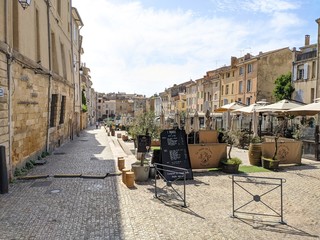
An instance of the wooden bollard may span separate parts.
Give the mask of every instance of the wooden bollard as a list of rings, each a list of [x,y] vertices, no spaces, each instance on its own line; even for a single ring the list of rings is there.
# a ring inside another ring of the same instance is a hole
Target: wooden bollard
[[[121,172],[122,170],[123,169],[125,168],[125,159],[122,157],[118,157],[118,168]]]
[[[126,173],[130,171],[130,169],[122,169],[122,181],[125,185],[126,183]]]
[[[134,172],[128,171],[130,172],[126,172],[126,184],[128,188],[130,188],[134,187]]]

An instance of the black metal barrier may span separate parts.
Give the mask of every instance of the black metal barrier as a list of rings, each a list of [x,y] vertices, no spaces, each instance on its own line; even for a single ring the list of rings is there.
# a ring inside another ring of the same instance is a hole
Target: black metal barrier
[[[3,194],[8,193],[8,177],[6,161],[5,148],[4,146],[0,146],[0,194]]]
[[[163,164],[155,163],[154,162],[155,170],[155,198],[159,198],[158,190],[157,179],[158,178],[162,179],[167,184],[165,186],[161,188],[163,190],[168,187],[169,189],[169,187],[175,192],[177,197],[176,200],[183,202],[183,207],[187,207],[186,200],[186,176],[188,172],[188,170],[184,168],[181,168]],[[182,195],[177,191],[179,190],[175,189],[173,183],[174,183],[179,180],[183,180],[183,193]],[[176,178],[172,181],[167,180],[165,176],[166,176],[165,172],[169,174],[171,173],[172,174],[180,176]]]
[[[238,176],[232,175],[232,217],[239,218],[236,214],[249,214],[254,216],[257,215],[269,217],[280,217],[280,223],[285,224],[283,220],[283,184],[287,180],[280,178],[261,177],[245,176]],[[261,204],[266,211],[267,209],[270,213],[259,212],[259,206],[250,206],[249,211],[245,210],[249,205],[254,203]],[[244,191],[248,197],[248,199],[241,198],[237,198],[236,194],[238,189]],[[280,204],[276,210],[272,204]],[[272,191],[275,196],[271,196],[268,200],[268,193],[270,196]],[[239,206],[235,207],[236,201],[237,199]]]

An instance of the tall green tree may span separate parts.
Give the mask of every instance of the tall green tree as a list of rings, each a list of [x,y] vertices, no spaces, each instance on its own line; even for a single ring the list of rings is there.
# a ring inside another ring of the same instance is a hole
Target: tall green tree
[[[285,99],[291,99],[292,94],[294,91],[295,90],[291,83],[291,73],[287,73],[289,74],[284,74],[278,77],[275,81],[275,88],[273,92],[274,97],[275,95],[276,101],[279,101]]]

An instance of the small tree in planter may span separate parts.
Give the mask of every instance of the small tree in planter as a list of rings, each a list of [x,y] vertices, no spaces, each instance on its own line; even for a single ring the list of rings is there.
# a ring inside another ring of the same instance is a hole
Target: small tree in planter
[[[155,116],[156,117],[154,112],[149,112],[145,113],[142,113],[135,117],[129,127],[129,131],[128,132],[132,138],[133,139],[135,140],[135,148],[137,143],[136,141],[138,136],[139,135],[144,135],[148,130],[148,134],[151,136],[152,141],[154,139],[159,139],[160,135],[160,128],[157,124],[155,120]]]
[[[278,127],[275,133],[274,146],[274,152],[272,158],[270,158],[263,156],[261,158],[262,163],[262,167],[272,170],[278,169],[279,167],[280,160],[277,159],[278,143],[279,138],[285,127],[286,123],[286,121],[282,121],[282,122]]]
[[[134,118],[132,123],[129,128],[129,132],[130,136],[134,139],[135,143],[135,148],[139,147],[138,146],[138,137],[141,141],[145,137],[153,139],[159,139],[160,133],[160,129],[155,120],[155,116],[154,112],[149,112],[147,113],[143,113]],[[140,161],[132,165],[132,168],[135,173],[135,181],[145,181],[148,179],[150,168],[149,162],[145,158],[145,151],[141,152],[137,151],[137,157]],[[149,152],[150,147],[150,143],[144,145]]]
[[[238,145],[242,138],[241,139],[242,134],[240,130],[230,130],[225,132],[224,131],[224,136],[223,138],[225,142],[229,145],[228,158],[229,159],[222,160],[221,163],[222,171],[228,173],[238,173],[239,165],[243,162],[238,158],[236,157],[232,158],[231,155],[231,151],[233,147],[233,145]]]

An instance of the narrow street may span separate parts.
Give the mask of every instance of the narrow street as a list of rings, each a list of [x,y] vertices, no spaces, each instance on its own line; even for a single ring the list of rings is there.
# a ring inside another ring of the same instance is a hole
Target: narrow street
[[[83,132],[71,142],[64,145],[45,158],[46,164],[32,169],[27,175],[49,175],[49,178],[29,180],[17,180],[10,185],[9,194],[0,195],[0,239],[113,239],[212,239],[319,239],[320,233],[319,227],[320,221],[320,194],[319,190],[320,178],[320,162],[302,160],[304,165],[292,167],[280,172],[262,172],[249,175],[256,176],[273,177],[286,179],[284,186],[284,219],[287,225],[276,223],[269,223],[261,224],[257,229],[255,221],[251,216],[246,220],[240,220],[229,217],[232,213],[232,203],[231,180],[230,175],[215,171],[194,173],[194,180],[187,181],[187,208],[154,198],[154,179],[144,183],[135,183],[135,188],[129,189],[121,181],[121,176],[117,174],[116,160],[118,156],[125,156],[127,167],[135,160],[134,156],[121,148],[116,137],[108,136],[103,127],[99,129],[90,128]],[[273,196],[272,202],[278,203],[278,197]],[[245,193],[239,192],[240,196],[245,198]],[[88,178],[79,177],[80,173]],[[107,177],[102,177],[109,172]]]

